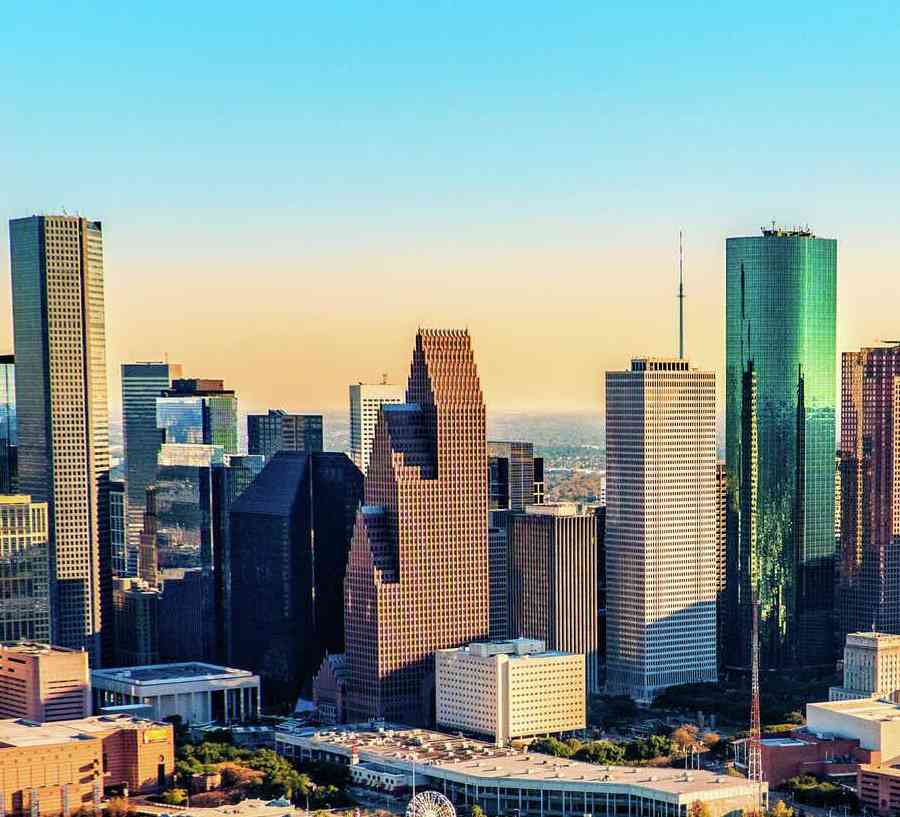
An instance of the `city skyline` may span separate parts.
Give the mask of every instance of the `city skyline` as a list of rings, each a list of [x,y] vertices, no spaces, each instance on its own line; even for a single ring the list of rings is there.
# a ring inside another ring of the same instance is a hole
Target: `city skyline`
[[[344,407],[346,384],[403,378],[405,339],[419,326],[467,326],[481,348],[486,403],[496,409],[589,410],[603,403],[603,373],[629,354],[670,354],[677,350],[677,231],[685,229],[686,354],[724,383],[722,320],[724,237],[751,234],[768,222],[803,223],[842,242],[838,350],[852,350],[893,335],[890,297],[900,244],[887,201],[900,179],[894,155],[892,113],[883,109],[898,59],[881,32],[897,20],[897,8],[860,9],[823,10],[802,4],[747,16],[729,8],[714,16],[699,7],[600,8],[577,2],[563,10],[536,6],[472,8],[300,9],[276,2],[252,17],[200,2],[188,10],[165,3],[127,15],[86,6],[70,21],[27,7],[12,9],[6,21],[15,45],[0,57],[7,76],[28,77],[3,89],[9,125],[0,136],[0,152],[9,157],[0,207],[4,219],[67,207],[107,223],[106,259],[110,362],[174,359],[200,377],[214,372],[239,389],[248,412],[279,405],[296,412]],[[75,65],[92,80],[91,99],[61,103],[59,65]],[[0,318],[0,350],[11,346],[7,322]],[[109,386],[115,404],[121,393],[115,364]],[[0,316],[9,314],[8,293],[0,288]],[[55,138],[64,116],[68,140]],[[170,326],[191,327],[174,338]]]

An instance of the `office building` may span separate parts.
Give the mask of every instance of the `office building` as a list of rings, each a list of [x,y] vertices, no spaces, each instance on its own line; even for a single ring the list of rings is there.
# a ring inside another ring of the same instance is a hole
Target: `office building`
[[[408,776],[415,775],[418,789],[442,792],[460,811],[476,805],[490,817],[517,813],[523,817],[582,817],[586,814],[643,817],[685,817],[698,802],[711,817],[725,817],[758,809],[759,796],[765,804],[769,792],[765,782],[758,786],[741,777],[726,776],[704,770],[604,766],[509,748],[500,748],[468,737],[429,730],[413,730],[397,724],[352,723],[339,728],[311,729],[287,720],[276,728],[276,752],[299,763],[317,761],[345,768],[357,763]]]
[[[127,571],[119,575],[138,576],[139,572],[140,535],[146,503],[146,490],[156,479],[157,459],[164,435],[157,426],[156,402],[165,390],[170,389],[174,379],[182,378],[182,366],[167,362],[134,362],[121,365],[123,428],[127,501]]]
[[[876,697],[898,701],[900,697],[900,636],[874,632],[848,633],[845,644],[843,667],[843,684],[838,687],[830,687],[828,700],[835,701]]]
[[[128,564],[130,554],[127,549],[126,510],[126,503],[125,484],[117,480],[110,480],[108,484],[109,522],[109,541],[111,561],[111,569],[114,576],[121,577],[132,575],[137,563]]]
[[[162,593],[159,597],[158,636],[160,660],[164,662],[184,662],[194,660],[212,661],[217,655],[218,613],[215,608],[215,588],[211,571],[198,568],[169,568],[159,570],[158,581]]]
[[[534,457],[532,444],[524,442],[492,442],[487,443],[488,465],[489,514],[488,533],[489,539],[490,639],[505,639],[508,634],[508,518],[510,513],[523,511],[527,505],[542,503],[544,498],[543,481],[543,459]]]
[[[305,415],[289,414],[281,410],[270,410],[265,415],[247,415],[248,449],[250,454],[262,455],[268,460],[277,451],[301,451],[310,453],[323,451],[323,415]]]
[[[90,682],[87,652],[28,641],[0,643],[0,719],[20,718],[39,723],[87,717],[91,713]]]
[[[464,647],[442,650],[436,652],[436,721],[439,727],[490,736],[499,745],[506,745],[511,739],[581,730],[586,727],[586,700],[584,655],[547,651],[544,642],[528,639],[474,643]]]
[[[729,238],[726,243],[726,457],[729,492],[728,553],[728,666],[747,668],[750,662],[750,640],[753,600],[759,604],[760,659],[764,668],[831,665],[834,659],[834,514],[836,240],[817,238],[807,229],[781,229],[774,226],[756,237]]]
[[[109,470],[102,224],[73,216],[35,216],[10,221],[10,231],[17,412],[19,490],[36,502],[49,503],[50,538],[52,641],[58,645],[88,649],[96,662],[100,657],[101,620],[99,579],[98,480]]]
[[[113,611],[115,626],[114,663],[110,662],[111,666],[136,666],[158,663],[160,659],[159,650],[159,618],[161,591],[138,578],[125,577],[113,579]]]
[[[838,632],[841,638],[850,633],[872,630],[891,633],[900,633],[900,486],[899,482],[900,446],[895,443],[900,431],[900,344],[844,353],[842,359],[841,405],[841,442],[839,456],[841,526],[838,555],[837,594]]]
[[[716,681],[716,548],[717,508],[715,374],[692,369],[687,360],[676,358],[635,358],[629,371],[606,372],[606,442],[608,482],[606,516],[607,620],[607,693],[631,695],[635,700],[651,702],[657,692],[671,685]]]
[[[18,493],[17,466],[17,426],[15,392],[15,365],[14,354],[0,355],[0,496]]]
[[[260,712],[260,678],[252,673],[244,670],[193,661],[189,662],[94,670],[91,675],[95,709],[133,704],[150,704],[155,721],[178,715],[184,724],[205,724],[216,721],[224,725],[258,719]]]
[[[378,384],[359,384],[349,386],[350,406],[350,457],[365,476],[367,472],[376,428],[382,406],[403,403],[405,399],[405,390],[400,386],[386,383]]]
[[[145,508],[140,536],[139,563],[139,577],[150,587],[159,587],[159,556],[158,551],[159,535],[159,520],[157,512],[157,488],[151,484],[145,492]]]
[[[510,635],[515,638],[539,639],[551,650],[584,655],[587,693],[599,693],[598,618],[598,572],[597,521],[593,510],[576,503],[549,503],[527,506],[525,512],[511,515],[509,525]]]
[[[231,576],[230,636],[231,644],[230,662],[260,674],[268,698],[274,701],[295,700],[326,653],[341,653],[344,648],[342,587],[356,512],[363,495],[363,476],[344,453],[275,452],[258,479],[231,505],[230,524]]]
[[[720,669],[724,666],[727,649],[727,622],[728,618],[727,607],[727,504],[728,500],[727,485],[727,470],[725,461],[719,460],[716,465],[716,495],[717,501],[716,514],[716,601],[717,659]]]
[[[357,514],[345,582],[345,641],[351,675],[346,707],[351,717],[384,717],[418,723],[432,721],[434,651],[487,637],[489,626],[487,511],[487,469],[484,404],[468,331],[420,329],[416,338],[405,404],[382,405],[365,482],[365,503]]]
[[[238,454],[237,409],[237,399],[234,391],[225,389],[223,380],[174,378],[170,388],[163,390],[162,395],[156,399],[157,428],[164,433],[163,443],[194,444],[217,446],[226,454]]]
[[[605,543],[606,537],[606,507],[605,502],[594,506],[597,540],[597,573],[598,579],[597,602],[598,617],[597,646],[599,671],[598,678],[598,686],[605,687],[606,671],[607,643],[607,596],[606,549]]]
[[[48,503],[33,503],[28,496],[0,496],[0,611],[0,642],[22,639],[32,641],[49,642],[51,633],[50,584],[51,576],[48,537]]]
[[[120,715],[87,718],[36,725],[18,720],[0,720],[0,813],[36,817],[67,817],[101,810],[105,789],[115,793],[125,790],[132,794],[152,794],[162,792],[172,783],[174,768],[174,742],[172,725]]]

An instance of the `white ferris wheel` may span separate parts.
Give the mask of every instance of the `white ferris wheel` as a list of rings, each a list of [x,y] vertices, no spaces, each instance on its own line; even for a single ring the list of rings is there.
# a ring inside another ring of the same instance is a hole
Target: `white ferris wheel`
[[[415,795],[410,801],[406,811],[406,817],[456,817],[456,812],[450,800],[442,794],[434,791],[424,791]]]

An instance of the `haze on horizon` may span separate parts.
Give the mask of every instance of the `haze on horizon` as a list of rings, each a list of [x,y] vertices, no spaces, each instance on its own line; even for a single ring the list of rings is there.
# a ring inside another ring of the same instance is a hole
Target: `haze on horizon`
[[[893,3],[762,5],[710,12],[708,4],[491,3],[296,4],[279,1],[260,6],[162,0],[150,9],[94,1],[62,14],[54,3],[21,4],[5,9],[0,141],[4,172],[0,203],[2,220],[38,212],[76,211],[104,222],[110,397],[114,412],[119,400],[119,363],[165,357],[183,363],[187,375],[223,378],[239,395],[241,409],[344,410],[349,382],[405,379],[416,326],[469,327],[487,404],[492,411],[599,411],[604,370],[625,367],[632,355],[676,353],[677,233],[686,231],[686,349],[695,366],[717,369],[722,392],[724,237],[754,233],[767,222],[809,223],[819,235],[839,238],[838,350],[898,336],[895,302],[900,244],[895,202],[898,185],[896,89],[900,11]],[[11,345],[8,250],[4,241],[0,259],[0,346]]]

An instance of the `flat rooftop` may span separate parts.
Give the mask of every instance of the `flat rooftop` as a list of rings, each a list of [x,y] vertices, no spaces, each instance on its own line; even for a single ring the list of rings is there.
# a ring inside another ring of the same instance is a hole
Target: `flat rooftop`
[[[737,787],[743,795],[749,784],[745,779],[729,777],[706,771],[651,767],[604,766],[492,745],[473,739],[426,729],[414,729],[403,725],[387,724],[382,728],[367,724],[354,724],[328,729],[312,729],[288,720],[277,727],[277,737],[350,756],[355,747],[361,761],[386,764],[392,768],[408,768],[415,761],[416,771],[425,775],[434,774],[436,770],[488,780],[506,779],[531,784],[545,780],[566,781],[577,784],[618,784],[641,787],[677,795],[687,795],[714,790],[721,797],[735,796]]]
[[[14,641],[10,642],[0,642],[0,652],[34,655],[44,655],[56,653],[62,654],[81,653],[81,650],[72,649],[40,642],[26,641]]]
[[[254,677],[251,671],[219,666],[200,662],[187,662],[92,670],[92,679],[104,679],[136,684],[170,683],[227,678],[250,678]]]
[[[814,703],[807,704],[807,717],[819,713],[836,714],[868,721],[881,722],[888,722],[895,721],[900,723],[900,704],[874,699],[864,698],[851,700]],[[813,727],[808,726],[809,731],[814,731]]]
[[[100,737],[114,730],[125,729],[138,729],[154,726],[153,721],[134,717],[129,715],[102,715],[76,720],[52,722],[40,724],[22,719],[0,720],[0,748],[39,746],[57,744]],[[166,728],[171,728],[170,724],[154,724]]]

